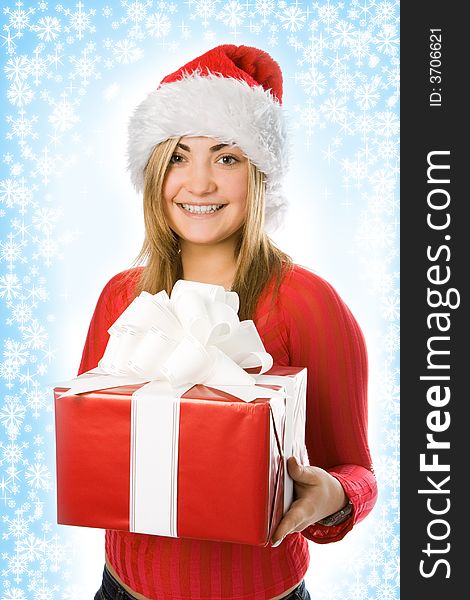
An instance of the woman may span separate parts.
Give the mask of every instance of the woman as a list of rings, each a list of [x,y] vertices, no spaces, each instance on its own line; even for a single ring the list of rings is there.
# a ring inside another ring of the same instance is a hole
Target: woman
[[[107,329],[142,290],[155,293],[165,288],[169,294],[176,280],[183,279],[221,285],[238,293],[240,300],[239,319],[252,318],[275,364],[308,367],[306,442],[311,467],[298,465],[292,456],[288,461],[288,471],[294,480],[295,500],[265,547],[146,535],[110,530],[106,532],[106,564],[101,587],[95,598],[273,600],[310,599],[303,578],[309,565],[308,539],[321,543],[338,541],[370,512],[378,495],[367,442],[367,360],[363,336],[354,318],[331,285],[307,269],[297,265],[271,242],[266,232],[280,217],[285,206],[281,185],[286,166],[286,133],[282,110],[282,77],[279,67],[268,54],[252,47],[224,45],[207,52],[171,75],[138,107],[130,123],[129,164],[135,186],[144,192],[145,241],[136,262],[145,261],[145,265],[116,274],[104,287],[90,325],[79,373],[95,368],[108,342]]]

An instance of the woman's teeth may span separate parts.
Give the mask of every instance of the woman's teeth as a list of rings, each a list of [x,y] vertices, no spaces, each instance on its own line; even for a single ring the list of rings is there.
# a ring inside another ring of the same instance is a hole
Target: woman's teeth
[[[181,204],[182,207],[189,212],[196,214],[205,214],[215,212],[225,205],[215,205],[199,206],[195,205]]]

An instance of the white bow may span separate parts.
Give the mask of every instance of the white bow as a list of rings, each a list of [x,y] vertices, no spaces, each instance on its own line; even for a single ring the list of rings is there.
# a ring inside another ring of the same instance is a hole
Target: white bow
[[[61,396],[89,391],[158,380],[167,381],[175,389],[197,384],[211,385],[249,401],[257,397],[269,397],[273,395],[273,390],[266,391],[266,396],[259,387],[253,388],[257,378],[248,374],[244,368],[259,367],[259,374],[265,373],[273,366],[273,358],[266,351],[256,328],[252,320],[240,321],[238,317],[239,300],[237,292],[228,292],[221,286],[189,281],[177,280],[170,296],[163,290],[154,295],[144,291],[133,301],[108,330],[110,337],[103,356],[96,368],[72,380],[57,385],[71,388]],[[249,386],[243,392],[238,386]]]

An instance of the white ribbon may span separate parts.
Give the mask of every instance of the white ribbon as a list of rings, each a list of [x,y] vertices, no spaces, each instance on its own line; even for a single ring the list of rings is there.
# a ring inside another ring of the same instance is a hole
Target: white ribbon
[[[175,389],[188,385],[202,384],[216,386],[221,390],[225,384],[240,386],[253,386],[256,380],[243,369],[258,366],[260,375],[269,370],[273,363],[271,355],[267,352],[252,320],[240,321],[237,314],[239,303],[238,293],[225,291],[222,286],[180,280],[175,283],[170,299],[164,290],[154,295],[144,291],[126,309],[108,330],[110,337],[104,353],[96,368],[68,381],[57,383],[56,387],[69,387],[60,397],[101,389],[143,383],[156,380],[167,381]],[[256,398],[256,390],[247,388],[241,397],[245,402]]]

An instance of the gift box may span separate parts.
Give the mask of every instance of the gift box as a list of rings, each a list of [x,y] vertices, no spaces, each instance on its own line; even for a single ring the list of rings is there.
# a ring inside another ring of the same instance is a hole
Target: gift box
[[[248,402],[231,393],[206,385],[195,385],[180,395],[163,383],[129,385],[68,395],[64,387],[54,388],[56,429],[57,503],[58,523],[155,534],[260,545],[266,545],[293,498],[293,482],[287,473],[286,459],[293,454],[304,464],[308,461],[304,445],[306,368],[274,366],[264,374],[255,376],[260,397]]]

